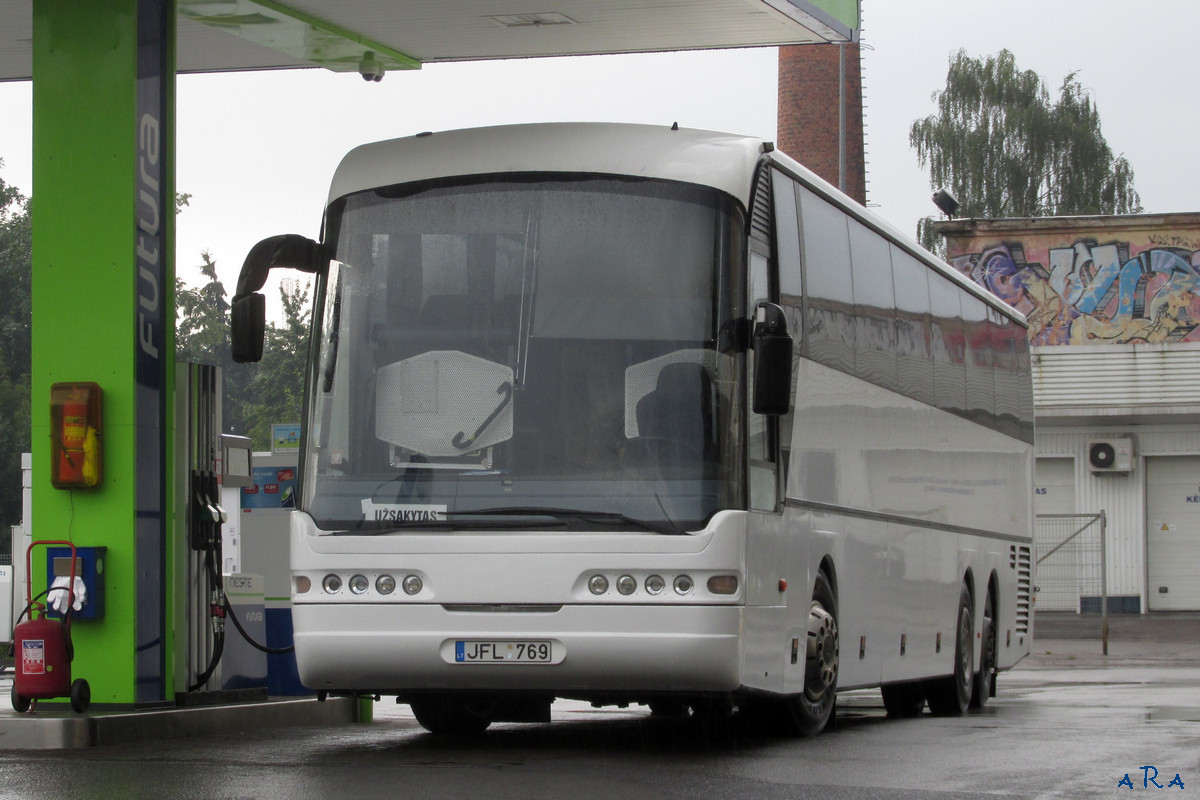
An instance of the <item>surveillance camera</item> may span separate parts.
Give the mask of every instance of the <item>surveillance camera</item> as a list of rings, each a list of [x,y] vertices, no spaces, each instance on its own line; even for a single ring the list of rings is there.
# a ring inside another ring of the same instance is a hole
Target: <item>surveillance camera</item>
[[[385,72],[385,68],[379,61],[373,51],[367,51],[360,62],[359,67],[360,74],[365,81],[372,82],[377,82],[381,81]]]

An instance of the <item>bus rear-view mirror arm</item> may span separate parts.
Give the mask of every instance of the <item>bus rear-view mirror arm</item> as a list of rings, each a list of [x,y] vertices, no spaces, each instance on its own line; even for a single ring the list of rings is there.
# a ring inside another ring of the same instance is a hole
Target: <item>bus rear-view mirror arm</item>
[[[752,409],[757,414],[778,416],[788,413],[790,403],[793,356],[793,340],[788,330],[786,315],[779,305],[764,301],[756,305],[752,337],[752,342],[755,364]]]
[[[238,363],[259,362],[262,357],[265,334],[265,298],[260,292],[271,269],[283,266],[309,273],[319,273],[329,261],[329,256],[324,247],[311,239],[295,234],[285,234],[264,239],[253,247],[244,262],[239,277],[236,291],[231,303],[231,347],[233,360]]]

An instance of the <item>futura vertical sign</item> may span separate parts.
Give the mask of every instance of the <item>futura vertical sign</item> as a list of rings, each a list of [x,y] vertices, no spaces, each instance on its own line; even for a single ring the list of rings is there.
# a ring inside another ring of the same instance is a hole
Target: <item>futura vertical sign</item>
[[[173,158],[174,3],[169,0],[137,0],[137,51],[135,203],[135,328],[134,332],[136,433],[135,440],[137,597],[136,602],[136,696],[139,703],[165,699],[166,689],[165,561],[167,529],[166,484],[167,377],[168,373],[167,325],[172,318],[169,266],[173,217]]]

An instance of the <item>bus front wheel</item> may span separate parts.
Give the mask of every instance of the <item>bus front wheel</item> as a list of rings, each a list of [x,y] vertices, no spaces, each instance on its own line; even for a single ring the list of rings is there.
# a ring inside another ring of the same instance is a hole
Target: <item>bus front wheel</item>
[[[834,712],[840,653],[840,646],[837,619],[836,600],[826,573],[820,572],[817,576],[810,608],[806,638],[805,675],[803,691],[786,699],[788,717],[792,730],[802,736],[814,736],[823,730]]]
[[[463,698],[447,697],[430,697],[419,700],[414,700],[410,705],[417,722],[429,732],[436,735],[460,737],[479,736],[491,725],[491,706],[487,703]]]

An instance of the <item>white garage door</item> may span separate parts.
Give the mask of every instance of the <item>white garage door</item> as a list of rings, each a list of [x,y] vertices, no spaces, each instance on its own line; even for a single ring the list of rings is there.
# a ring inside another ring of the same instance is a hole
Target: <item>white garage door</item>
[[[1037,458],[1035,466],[1035,492],[1034,509],[1036,514],[1075,514],[1075,491],[1074,458]]]
[[[1147,576],[1148,606],[1149,610],[1200,610],[1200,457],[1157,457],[1146,459],[1147,501]]]
[[[1040,611],[1079,611],[1080,583],[1080,568],[1078,548],[1073,545],[1059,547],[1079,526],[1074,520],[1041,518],[1037,522],[1035,536],[1035,553],[1037,558],[1052,552],[1049,559],[1039,562],[1036,573],[1036,608]],[[1035,463],[1035,489],[1034,510],[1037,515],[1058,514],[1074,514],[1075,508],[1074,458],[1038,458]]]

